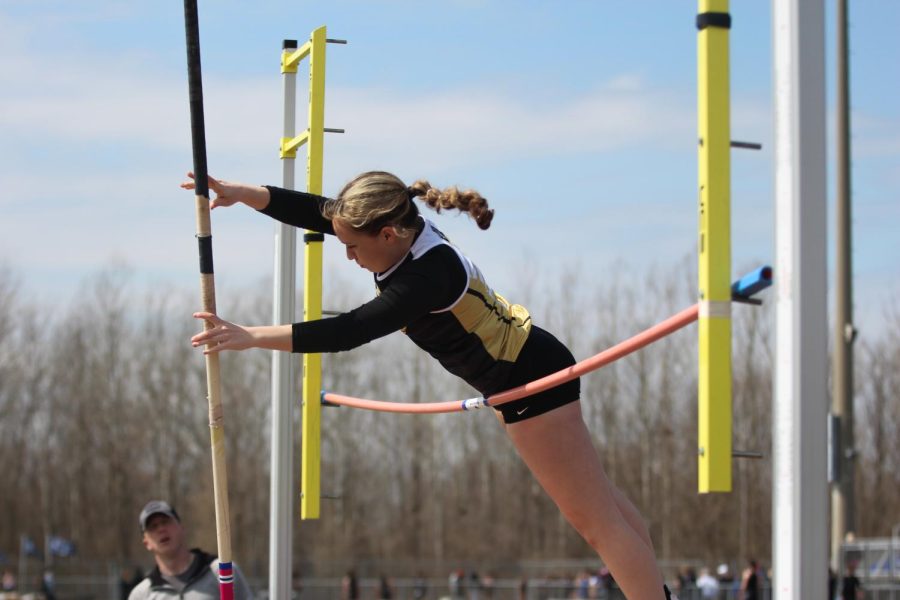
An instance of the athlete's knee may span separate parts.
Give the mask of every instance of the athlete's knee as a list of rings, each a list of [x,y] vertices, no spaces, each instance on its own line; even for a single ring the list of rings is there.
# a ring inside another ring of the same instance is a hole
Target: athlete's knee
[[[587,513],[567,515],[567,519],[589,545],[600,553],[605,545],[612,543],[626,535],[633,534],[632,530],[616,507],[605,507],[604,509]]]

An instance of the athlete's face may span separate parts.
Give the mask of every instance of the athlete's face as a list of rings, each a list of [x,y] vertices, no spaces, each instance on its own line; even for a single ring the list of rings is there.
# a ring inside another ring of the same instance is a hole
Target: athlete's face
[[[345,247],[348,260],[355,260],[360,267],[374,273],[380,273],[386,271],[404,256],[409,249],[412,240],[398,237],[393,227],[385,227],[376,234],[371,234],[354,230],[339,219],[334,219],[333,224],[336,236]]]

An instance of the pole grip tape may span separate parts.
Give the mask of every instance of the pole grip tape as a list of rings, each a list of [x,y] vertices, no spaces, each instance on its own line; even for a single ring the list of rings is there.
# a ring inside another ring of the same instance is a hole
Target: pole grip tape
[[[196,194],[205,197],[209,197],[205,131],[205,122],[203,108],[203,98],[198,14],[196,0],[185,0],[184,5],[187,59],[189,88],[189,99],[193,161],[193,167]]]
[[[220,595],[220,600],[234,600],[234,580],[233,567],[231,562],[220,562],[219,565],[218,572]]]
[[[462,401],[461,406],[463,411],[478,409],[489,405],[488,401],[483,397],[477,397],[475,398],[466,399]]]
[[[197,236],[199,253],[200,269],[201,274],[214,274],[213,264],[212,235],[207,236]]]
[[[729,13],[719,12],[705,12],[697,15],[696,20],[696,25],[698,30],[702,30],[708,27],[715,27],[727,29],[731,29],[731,16]]]
[[[220,562],[218,568],[219,573],[218,574],[220,583],[233,583],[234,579],[233,570],[233,566],[231,562]]]

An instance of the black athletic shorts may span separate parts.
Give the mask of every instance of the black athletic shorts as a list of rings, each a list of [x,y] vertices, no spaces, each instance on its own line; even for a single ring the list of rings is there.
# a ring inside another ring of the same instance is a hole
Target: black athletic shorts
[[[522,348],[512,370],[511,376],[506,387],[498,392],[520,386],[573,365],[576,361],[568,348],[548,332],[536,326],[532,326],[529,336]],[[580,400],[580,380],[577,378],[570,381],[536,394],[500,405],[495,409],[502,413],[504,422],[508,424],[525,420],[542,414],[569,403]]]

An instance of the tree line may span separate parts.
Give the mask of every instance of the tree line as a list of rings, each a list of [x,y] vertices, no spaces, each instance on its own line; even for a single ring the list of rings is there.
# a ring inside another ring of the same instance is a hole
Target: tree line
[[[38,541],[56,535],[75,542],[81,559],[146,562],[136,518],[147,499],[166,498],[178,508],[198,545],[214,551],[215,538],[204,360],[188,339],[200,326],[190,316],[198,305],[196,290],[137,289],[127,268],[108,268],[85,280],[77,297],[62,310],[30,297],[17,272],[0,268],[0,471],[5,475],[0,503],[0,552],[15,557],[23,534]],[[294,523],[294,554],[298,564],[333,565],[378,559],[429,565],[467,561],[593,558],[590,548],[567,525],[518,458],[489,409],[462,414],[413,416],[324,408],[322,430],[322,518]],[[763,452],[762,460],[734,460],[733,493],[697,495],[696,329],[692,326],[582,379],[582,407],[609,476],[633,499],[648,521],[660,559],[671,561],[769,560],[771,547],[773,312],[768,301],[761,307],[734,307],[734,448]],[[598,283],[581,266],[554,273],[524,273],[523,281],[548,281],[547,288],[526,287],[508,295],[530,308],[535,321],[565,341],[579,360],[595,354],[696,301],[691,267],[681,267]],[[267,575],[270,448],[270,353],[256,350],[221,357],[232,538],[235,559],[253,576]],[[900,309],[886,310],[881,333],[858,340],[855,352],[858,536],[885,536],[900,518],[900,398]],[[475,393],[397,333],[353,351],[323,357],[324,388],[345,394],[412,402],[464,399]],[[220,313],[239,322],[264,323],[271,319],[270,285],[220,295]],[[350,308],[368,294],[341,284],[329,297],[330,304]],[[295,457],[299,457],[299,403],[294,411]],[[299,459],[295,459],[293,488],[299,490]]]

